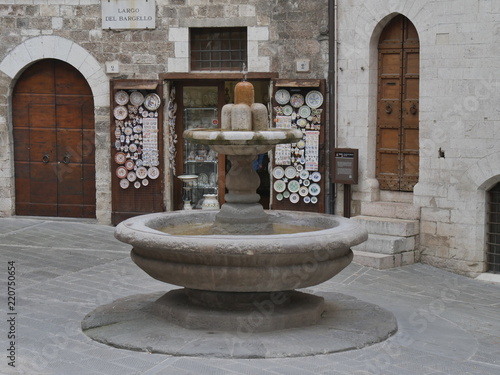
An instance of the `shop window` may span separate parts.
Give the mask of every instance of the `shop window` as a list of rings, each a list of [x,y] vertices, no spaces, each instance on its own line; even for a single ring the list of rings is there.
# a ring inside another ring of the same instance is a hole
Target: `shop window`
[[[497,183],[489,192],[488,222],[487,245],[487,263],[489,272],[500,273],[500,183]]]
[[[248,67],[247,58],[247,29],[244,27],[236,27],[232,28],[190,28],[191,54],[191,71],[208,71],[212,72],[227,71],[241,71],[244,63]]]

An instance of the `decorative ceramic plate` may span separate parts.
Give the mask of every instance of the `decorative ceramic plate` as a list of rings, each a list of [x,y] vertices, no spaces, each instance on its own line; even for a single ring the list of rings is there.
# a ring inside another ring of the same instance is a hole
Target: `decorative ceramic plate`
[[[283,197],[287,199],[290,197],[290,192],[288,191],[284,191],[283,193]]]
[[[135,153],[137,150],[137,145],[135,143],[131,143],[133,144],[130,144],[129,149],[129,151]]]
[[[300,183],[297,180],[293,180],[288,183],[288,189],[291,193],[295,193],[299,191],[300,187]]]
[[[304,186],[300,187],[300,188],[298,192],[300,196],[304,197],[308,195],[309,191],[308,187]]]
[[[147,186],[149,184],[149,180],[147,179],[143,179],[142,181],[142,185],[145,186]]]
[[[148,171],[146,167],[142,166],[138,168],[137,167],[136,174],[139,179],[143,179],[147,177],[148,173]]]
[[[283,113],[285,116],[289,116],[293,113],[293,109],[292,106],[288,105],[287,105],[283,107]]]
[[[134,169],[135,164],[133,160],[127,160],[125,163],[125,168],[130,171]]]
[[[304,103],[304,96],[300,94],[293,94],[290,99],[290,102],[293,107],[297,108],[301,107]]]
[[[285,170],[285,176],[289,179],[295,178],[297,176],[297,172],[294,166],[288,166]]]
[[[314,172],[310,175],[310,179],[314,182],[319,182],[321,179],[321,173],[316,171],[317,172]]]
[[[134,173],[136,172],[131,171],[129,173],[128,171],[127,178],[130,182],[134,182],[137,178],[136,174]]]
[[[120,105],[116,107],[115,107],[113,111],[114,115],[115,118],[119,120],[124,120],[127,116],[128,115],[128,111],[126,107]]]
[[[142,105],[144,101],[144,97],[143,94],[138,91],[135,91],[130,94],[130,101],[133,105],[138,107],[138,106]]]
[[[130,127],[125,127],[124,129],[124,133],[125,135],[129,135],[129,136],[133,134],[133,129]]]
[[[141,182],[139,181],[135,181],[134,186],[136,189],[140,188],[141,186]]]
[[[308,123],[306,119],[305,118],[301,118],[297,120],[297,124],[298,126],[304,128],[302,127],[306,127]]]
[[[319,185],[315,183],[314,183],[309,186],[309,191],[310,195],[315,196],[319,195],[321,191],[321,189]]]
[[[291,194],[289,198],[291,203],[292,203],[296,204],[295,203],[299,202],[300,198],[300,196],[296,193],[292,193],[294,194]]]
[[[133,129],[134,133],[142,133],[142,126],[138,125],[135,125]]]
[[[303,185],[305,186],[309,186],[310,184],[310,180],[303,180]]]
[[[312,196],[314,197],[311,197],[311,203],[316,204],[318,202],[318,198],[316,196]]]
[[[130,184],[128,180],[127,179],[123,179],[121,180],[120,181],[120,186],[122,189],[126,189],[128,188]]]
[[[305,196],[303,199],[304,203],[305,203],[307,204],[311,202],[311,198],[309,196]]]
[[[144,100],[144,105],[148,110],[153,111],[154,111],[160,107],[161,101],[160,97],[155,93],[147,94]]]
[[[148,170],[148,176],[150,179],[154,179],[158,178],[160,173],[159,174],[159,169],[156,167],[150,167]]]
[[[309,171],[308,171],[304,169],[300,172],[299,177],[304,180],[305,180],[309,178]]]
[[[121,166],[116,169],[116,175],[121,179],[125,178],[127,175],[127,169],[125,167]]]
[[[114,97],[116,103],[123,106],[123,105],[127,104],[129,100],[129,96],[125,91],[121,90],[116,92]]]
[[[286,186],[285,182],[281,180],[277,180],[276,182],[275,180],[273,187],[274,185],[274,190],[279,193],[285,191],[286,187]]]
[[[285,173],[283,168],[279,166],[278,166],[273,169],[273,177],[277,179],[281,179],[284,175]]]
[[[299,149],[303,149],[305,146],[305,142],[304,140],[300,140],[297,142],[297,146]]]
[[[275,95],[275,99],[278,104],[283,105],[287,104],[290,100],[290,93],[285,89],[280,89],[276,91]]]
[[[122,152],[118,152],[117,154],[116,152],[114,159],[117,164],[121,164],[120,165],[125,163],[126,157],[124,153]]]
[[[279,201],[283,200],[283,195],[280,193],[279,192],[276,196],[276,199]]]
[[[303,118],[308,118],[311,114],[311,108],[308,106],[304,106],[306,105],[299,107],[298,114]]]
[[[319,107],[323,104],[323,96],[319,91],[313,90],[306,95],[305,101],[308,106],[314,109],[318,108]]]

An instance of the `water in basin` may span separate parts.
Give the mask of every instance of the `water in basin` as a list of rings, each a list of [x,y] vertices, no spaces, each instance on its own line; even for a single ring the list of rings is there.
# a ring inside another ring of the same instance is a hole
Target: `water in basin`
[[[211,223],[192,223],[188,224],[184,224],[178,225],[168,226],[158,229],[159,231],[173,235],[184,235],[188,236],[197,235],[209,235],[209,232],[213,224]],[[326,228],[306,226],[286,224],[282,223],[273,223],[273,232],[270,234],[291,234],[318,231]]]

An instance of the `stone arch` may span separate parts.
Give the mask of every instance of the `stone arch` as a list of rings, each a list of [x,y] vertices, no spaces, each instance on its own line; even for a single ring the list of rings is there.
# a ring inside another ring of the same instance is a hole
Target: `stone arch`
[[[60,36],[40,36],[28,39],[11,50],[0,63],[0,70],[13,80],[29,65],[36,61],[47,58],[58,59],[68,63],[80,71],[87,81],[93,92],[95,106],[100,107],[109,105],[109,81],[100,63],[86,50],[74,42]]]

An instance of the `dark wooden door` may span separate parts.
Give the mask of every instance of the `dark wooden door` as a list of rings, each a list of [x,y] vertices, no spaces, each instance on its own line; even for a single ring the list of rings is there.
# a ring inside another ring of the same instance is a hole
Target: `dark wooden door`
[[[47,59],[39,62],[28,68],[18,80],[13,93],[13,122],[16,198],[16,215],[27,215],[72,217],[95,218],[95,184],[94,109],[92,92],[85,79],[75,68],[62,61]]]
[[[414,186],[418,181],[419,166],[419,41],[416,29],[408,19],[401,15],[394,18],[384,29],[379,40],[378,77],[377,137],[377,150],[376,171],[381,190],[412,191]]]

